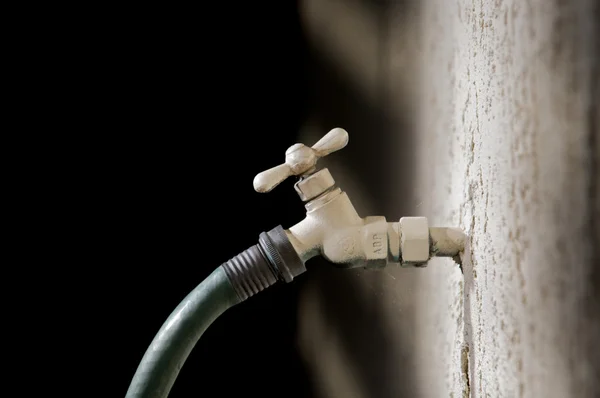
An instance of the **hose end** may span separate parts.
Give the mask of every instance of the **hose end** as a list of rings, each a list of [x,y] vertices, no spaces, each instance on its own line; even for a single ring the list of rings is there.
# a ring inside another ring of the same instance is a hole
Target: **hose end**
[[[304,263],[294,248],[281,225],[274,228],[270,231],[261,233],[259,237],[259,246],[263,251],[273,268],[279,279],[288,283],[292,281],[295,277],[307,271]]]
[[[270,231],[261,233],[259,237],[259,243],[239,254],[222,265],[240,300],[243,301],[267,288],[279,280],[287,282],[291,282],[296,276],[306,271],[304,264],[294,249],[283,228],[279,226]]]
[[[277,277],[273,271],[258,245],[254,245],[231,259],[222,265],[240,300],[243,301],[272,285],[277,281]]]

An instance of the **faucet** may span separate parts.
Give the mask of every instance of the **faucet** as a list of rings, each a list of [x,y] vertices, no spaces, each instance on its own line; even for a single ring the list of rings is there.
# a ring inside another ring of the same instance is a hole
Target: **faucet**
[[[397,222],[387,222],[385,216],[374,216],[360,217],[346,193],[336,185],[335,181],[327,168],[317,169],[318,160],[345,147],[349,140],[348,133],[343,128],[334,128],[311,147],[298,143],[287,149],[284,163],[262,172],[255,177],[253,183],[255,191],[263,193],[269,192],[286,179],[293,176],[300,177],[294,187],[301,200],[305,203],[306,217],[295,225],[283,231],[303,263],[316,256],[320,255],[336,266],[344,268],[381,268],[393,264],[405,267],[425,267],[432,256],[454,257],[457,261],[459,253],[463,250],[466,236],[459,228],[429,227],[427,217],[403,217]],[[302,267],[296,267],[293,271],[300,273],[306,270]]]
[[[360,218],[347,194],[337,186],[329,170],[316,168],[318,160],[348,145],[348,133],[343,129],[335,127],[310,148],[300,143],[293,145],[287,149],[284,163],[258,174],[253,180],[254,190],[263,193],[269,192],[289,177],[299,177],[294,186],[306,209],[305,219],[285,230],[281,225],[259,235],[258,244],[252,246],[218,267],[183,300],[164,323],[147,350],[139,365],[126,394],[126,398],[166,398],[189,354],[200,337],[215,319],[228,309],[279,281],[290,282],[296,277],[306,271],[305,263],[311,258],[320,255],[336,266],[344,268],[382,268],[394,263],[403,267],[424,267],[433,256],[453,257],[460,265],[460,254],[464,250],[466,235],[458,228],[429,227],[427,217],[403,217],[397,222],[387,222],[384,216],[371,216]]]

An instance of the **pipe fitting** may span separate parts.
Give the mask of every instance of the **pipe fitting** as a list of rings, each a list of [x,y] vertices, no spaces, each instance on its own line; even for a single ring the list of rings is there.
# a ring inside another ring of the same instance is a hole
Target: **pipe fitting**
[[[399,222],[400,242],[400,248],[403,265],[417,265],[425,263],[429,260],[430,256],[429,231],[428,222],[426,217],[402,217]]]

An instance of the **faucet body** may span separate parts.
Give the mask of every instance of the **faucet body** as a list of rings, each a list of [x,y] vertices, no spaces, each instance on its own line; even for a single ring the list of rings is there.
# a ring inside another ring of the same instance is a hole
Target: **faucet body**
[[[285,231],[286,235],[303,262],[320,255],[333,264],[342,268],[380,268],[390,265],[399,265],[405,267],[424,267],[433,255],[455,257],[464,246],[465,236],[458,228],[429,228],[427,219],[423,217],[403,217],[397,222],[388,222],[384,216],[369,216],[362,218],[356,211],[347,194],[335,185],[326,168],[310,176],[330,183],[321,185],[323,190],[317,197],[306,202],[306,218]],[[302,198],[305,179],[296,183],[296,189]]]
[[[399,262],[399,243],[398,234],[394,229],[392,223],[387,223],[385,217],[378,216],[361,218],[356,211],[347,194],[339,188],[335,188],[305,204],[307,210],[306,217],[299,223],[286,230],[287,236],[302,260],[306,261],[315,256],[320,255],[333,264],[346,268],[365,267],[384,267],[390,262]]]

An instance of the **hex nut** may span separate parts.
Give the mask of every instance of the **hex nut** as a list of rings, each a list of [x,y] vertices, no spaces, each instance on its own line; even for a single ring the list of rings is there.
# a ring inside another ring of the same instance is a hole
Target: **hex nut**
[[[304,178],[295,184],[295,189],[303,202],[309,201],[320,195],[335,185],[335,182],[328,169],[324,168],[309,176]]]
[[[426,263],[429,259],[430,250],[428,221],[426,217],[402,217],[399,222],[400,238],[400,246],[402,262],[411,264]]]

